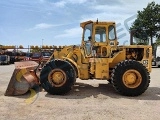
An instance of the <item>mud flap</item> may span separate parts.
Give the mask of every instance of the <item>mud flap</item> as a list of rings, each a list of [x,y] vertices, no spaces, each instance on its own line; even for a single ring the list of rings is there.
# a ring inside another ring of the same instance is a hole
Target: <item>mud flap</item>
[[[38,65],[39,64],[33,61],[24,61],[22,62],[15,62],[15,69],[13,73],[7,88],[5,94],[7,96],[21,95],[26,93],[29,89],[34,88],[32,87],[36,84],[34,76],[30,74],[30,71],[35,69]]]

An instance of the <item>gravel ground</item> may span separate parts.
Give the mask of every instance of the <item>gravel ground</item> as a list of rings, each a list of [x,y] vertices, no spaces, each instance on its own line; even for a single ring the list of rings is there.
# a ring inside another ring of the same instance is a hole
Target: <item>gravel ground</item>
[[[81,80],[77,79],[77,82],[74,87],[73,90],[66,95],[61,96],[55,95],[50,95],[44,91],[38,92],[39,90],[37,87],[36,92],[37,92],[34,96],[30,97],[30,90],[26,95],[12,97],[4,96],[4,94],[11,76],[14,69],[14,65],[2,65],[0,68],[0,120],[40,120],[38,119],[44,120],[48,119],[49,120],[91,120],[122,120],[160,120],[160,68],[153,68],[151,75],[151,82],[149,87],[145,93],[137,97],[128,97],[119,95],[107,81],[97,80]]]

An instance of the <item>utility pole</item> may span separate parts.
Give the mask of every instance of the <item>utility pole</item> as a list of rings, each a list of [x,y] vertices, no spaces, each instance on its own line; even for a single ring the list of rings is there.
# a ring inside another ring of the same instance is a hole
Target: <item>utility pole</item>
[[[43,40],[45,39],[42,39],[42,42],[41,53],[43,49]]]

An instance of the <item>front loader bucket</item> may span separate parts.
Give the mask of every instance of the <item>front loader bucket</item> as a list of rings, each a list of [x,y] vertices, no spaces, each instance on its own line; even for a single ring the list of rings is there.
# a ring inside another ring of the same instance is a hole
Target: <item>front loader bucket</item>
[[[35,69],[38,65],[39,64],[33,61],[24,61],[22,62],[15,62],[15,69],[13,73],[9,83],[6,91],[5,94],[7,96],[21,95],[26,93],[26,92],[36,84],[34,77],[34,76],[31,75],[30,71]]]

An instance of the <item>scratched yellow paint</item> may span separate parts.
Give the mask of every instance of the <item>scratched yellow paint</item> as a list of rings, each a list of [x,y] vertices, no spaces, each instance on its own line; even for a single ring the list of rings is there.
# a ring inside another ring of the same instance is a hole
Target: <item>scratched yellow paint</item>
[[[19,71],[18,72],[16,75],[16,80],[19,82],[21,82],[21,78],[26,72],[27,74],[27,70],[26,69],[22,69]]]
[[[30,95],[25,101],[25,103],[29,104],[33,103],[36,99],[37,98],[37,94],[35,90],[34,89],[30,89]]]

